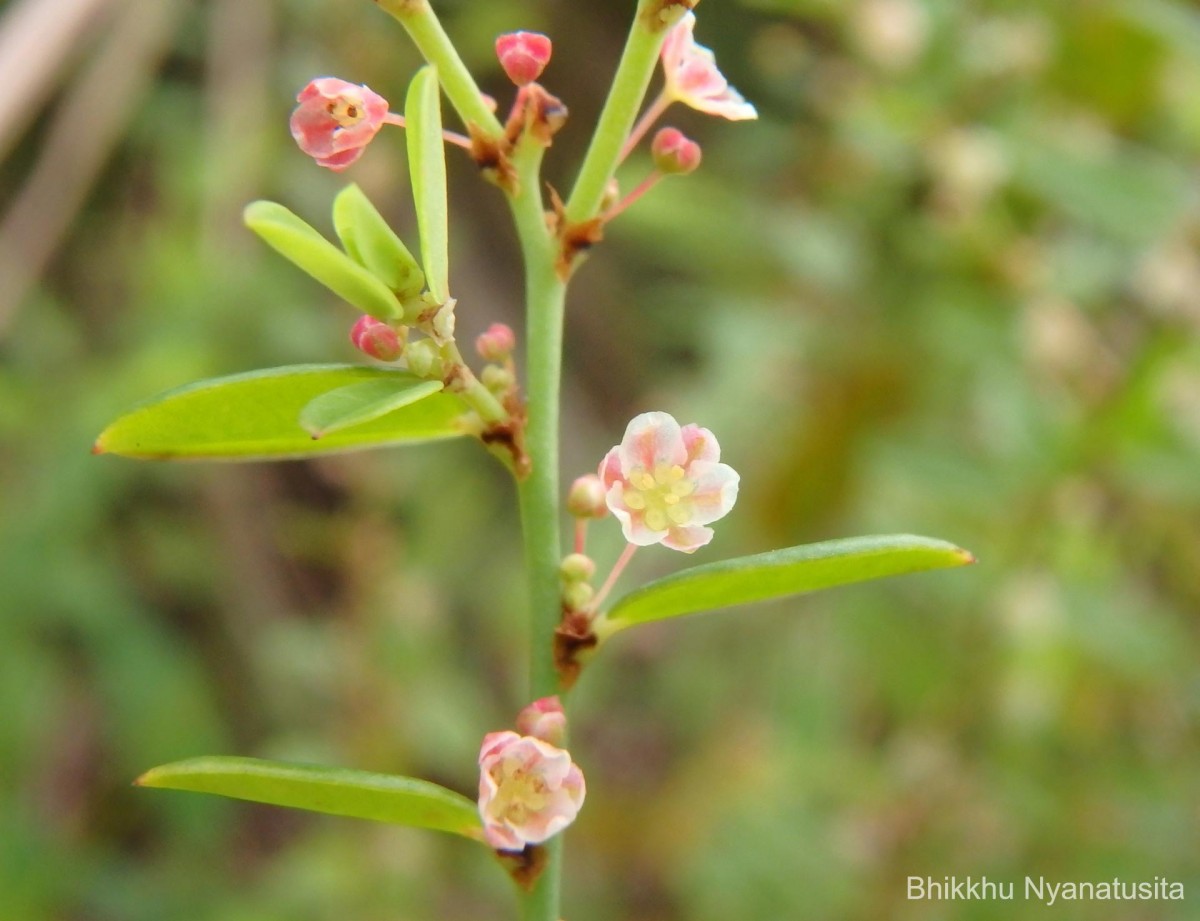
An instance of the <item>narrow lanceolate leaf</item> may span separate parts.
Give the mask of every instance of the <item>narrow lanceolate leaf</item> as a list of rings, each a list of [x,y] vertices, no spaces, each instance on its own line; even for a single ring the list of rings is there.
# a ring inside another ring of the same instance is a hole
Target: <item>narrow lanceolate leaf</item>
[[[300,425],[315,438],[325,437],[335,432],[371,421],[402,407],[407,406],[442,390],[445,385],[439,381],[427,381],[397,376],[361,381],[338,388],[316,397],[302,409],[299,418]]]
[[[302,411],[320,396],[352,385],[384,382],[396,391],[425,383],[404,372],[350,365],[301,365],[246,373],[191,384],[159,395],[117,419],[98,438],[92,451],[146,459],[260,460],[292,458],[451,438],[466,434],[458,422],[468,409],[456,395],[444,392],[430,394],[364,422],[336,430],[316,440],[298,422]]]
[[[889,576],[974,563],[971,553],[944,541],[909,535],[891,535],[843,539],[794,547],[691,568],[643,586],[620,599],[594,627],[601,638],[632,625],[792,595]]]
[[[415,258],[371,202],[356,184],[351,184],[335,197],[333,207],[333,219],[335,230],[348,255],[382,281],[395,292],[401,301],[417,297],[424,289],[424,275]]]
[[[283,763],[243,757],[209,756],[186,760],[153,768],[135,781],[139,786],[209,793],[242,800],[441,831],[482,840],[481,826],[476,803],[453,791],[419,779],[353,770]]]
[[[270,246],[298,267],[359,310],[383,320],[400,319],[403,314],[402,305],[385,283],[325,238],[317,231],[282,205],[267,201],[256,201],[247,206],[244,212],[244,222]]]
[[[437,74],[430,64],[418,71],[411,83],[406,97],[405,114],[408,156],[421,244],[421,253],[427,285],[436,302],[443,303],[449,298],[448,273],[448,214],[445,158]]]

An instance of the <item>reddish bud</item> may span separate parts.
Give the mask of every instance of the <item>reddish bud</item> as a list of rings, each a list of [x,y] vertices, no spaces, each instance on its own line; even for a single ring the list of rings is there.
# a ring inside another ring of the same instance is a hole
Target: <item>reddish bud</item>
[[[606,489],[598,474],[589,474],[577,478],[571,486],[567,499],[567,506],[569,513],[578,518],[601,518],[608,514],[608,508],[606,502]]]
[[[553,696],[539,699],[521,710],[516,719],[517,730],[523,735],[534,737],[554,745],[560,744],[565,737],[567,724],[565,712],[558,697]]]
[[[354,346],[367,355],[380,361],[391,362],[396,360],[404,353],[404,336],[391,326],[369,315],[362,315],[350,330],[350,339]]]
[[[688,138],[676,128],[666,127],[659,130],[652,141],[651,152],[656,167],[664,174],[684,174],[692,172],[701,164],[701,149],[698,143]]]
[[[553,45],[550,39],[542,33],[518,31],[499,36],[496,41],[496,53],[503,68],[510,79],[516,86],[524,86],[538,79],[550,59]]]
[[[499,323],[494,323],[482,334],[476,338],[476,350],[483,359],[490,362],[502,362],[508,359],[517,344],[515,334],[511,328],[505,324]]]

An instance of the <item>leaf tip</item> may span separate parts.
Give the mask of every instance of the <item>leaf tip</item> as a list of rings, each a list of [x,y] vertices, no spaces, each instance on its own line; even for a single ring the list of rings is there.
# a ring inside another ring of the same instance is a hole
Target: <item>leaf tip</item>
[[[107,453],[107,450],[104,445],[102,437],[98,437],[93,443],[90,449],[90,453],[95,456]]]
[[[973,565],[978,563],[978,559],[971,551],[961,548],[957,548],[955,554],[958,558],[961,565]]]

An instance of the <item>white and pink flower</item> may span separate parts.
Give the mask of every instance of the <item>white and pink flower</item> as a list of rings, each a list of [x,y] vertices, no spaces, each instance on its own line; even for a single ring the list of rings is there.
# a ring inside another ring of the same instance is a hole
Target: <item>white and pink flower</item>
[[[318,164],[335,171],[344,170],[361,156],[365,147],[381,129],[389,112],[388,101],[364,85],[356,85],[334,77],[323,77],[312,80],[297,96],[298,105],[290,119],[291,133],[302,151],[315,159]]]
[[[661,57],[666,83],[665,94],[670,100],[682,102],[699,111],[733,120],[756,119],[757,114],[755,107],[744,99],[728,82],[715,65],[715,56],[711,50],[696,43],[694,38],[695,14],[689,11],[670,31],[662,48]]]
[[[658,543],[683,552],[692,552],[712,540],[713,530],[705,526],[728,514],[737,499],[739,476],[730,466],[719,462],[720,447],[711,431],[693,424],[681,427],[671,415],[659,411],[639,415],[630,422],[621,443],[609,451],[598,470],[606,491],[607,506],[620,521],[626,540],[640,547]]]
[[[512,731],[491,732],[484,738],[480,754],[479,810],[487,843],[497,850],[520,851],[528,845],[541,843],[564,829],[574,821],[584,801],[586,790],[582,772],[572,761],[568,752],[532,736],[524,736]]]

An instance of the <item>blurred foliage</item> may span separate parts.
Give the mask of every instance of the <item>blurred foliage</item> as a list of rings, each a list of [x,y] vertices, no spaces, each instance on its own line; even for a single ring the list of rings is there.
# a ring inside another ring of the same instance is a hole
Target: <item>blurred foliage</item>
[[[704,142],[704,169],[666,183],[619,221],[577,278],[568,322],[565,474],[590,469],[635,412],[660,408],[715,429],[744,482],[741,503],[697,561],[868,531],[925,533],[970,546],[981,565],[633,632],[617,641],[579,688],[574,751],[589,773],[589,804],[571,833],[566,913],[571,920],[1011,919],[1008,903],[905,901],[906,875],[1183,880],[1191,902],[1061,904],[1056,919],[1185,919],[1200,887],[1200,636],[1200,337],[1200,12],[1183,0],[743,0],[702,5],[697,32],[763,117],[737,126],[673,109],[670,120]],[[15,49],[48,66],[25,119],[0,137],[0,470],[4,484],[0,539],[0,884],[6,918],[36,921],[509,918],[507,882],[470,842],[128,786],[145,767],[202,752],[279,757],[420,775],[470,793],[478,740],[523,704],[522,599],[515,508],[503,471],[469,443],[261,466],[151,465],[88,455],[100,427],[139,398],[192,379],[274,364],[353,360],[345,333],[354,315],[258,244],[238,221],[245,200],[272,196],[328,232],[328,204],[345,180],[319,170],[289,143],[289,98],[311,75],[334,72],[397,99],[418,61],[400,31],[366,1],[98,0],[66,50],[26,43]],[[490,93],[509,98],[489,49],[499,30],[547,29],[557,44],[546,82],[575,113],[554,149],[549,179],[564,188],[605,89],[634,3],[445,0],[436,6]],[[519,273],[504,208],[464,159],[451,157],[453,279],[467,336],[500,319],[519,324]],[[385,132],[352,173],[410,241],[416,236],[399,132]],[[64,21],[88,4],[20,0],[3,11],[0,32],[37,5]],[[679,567],[680,557],[644,552],[626,584]],[[601,560],[613,559],[620,541],[611,522],[596,528]]]

